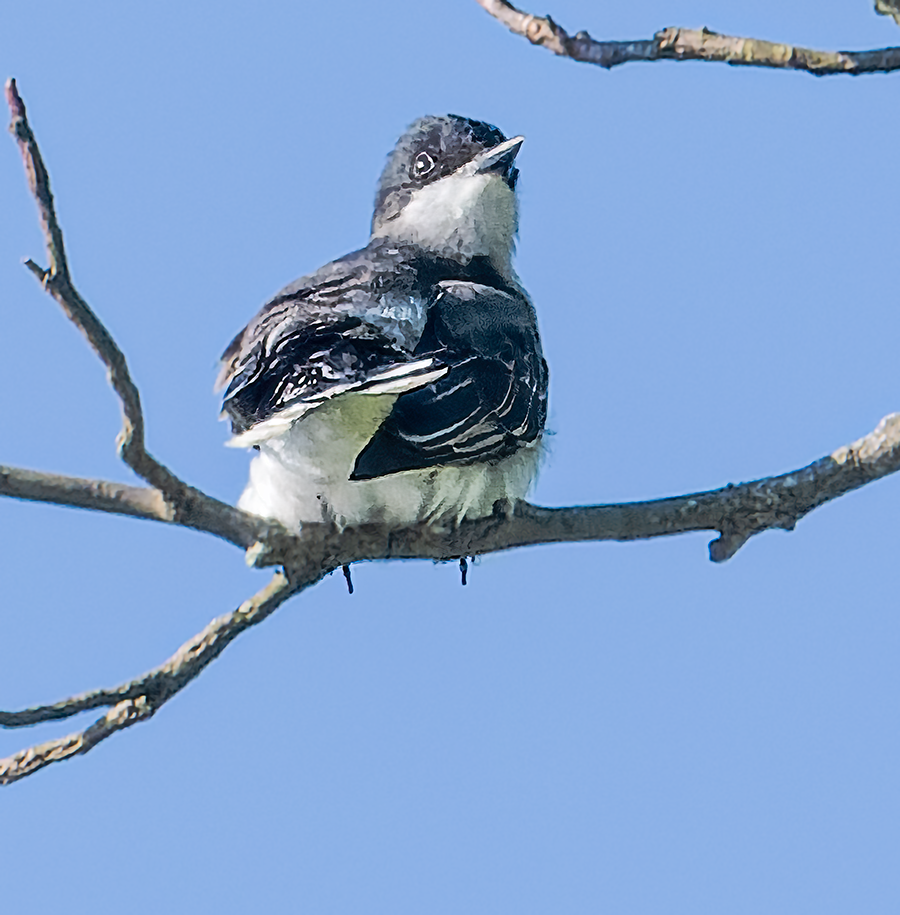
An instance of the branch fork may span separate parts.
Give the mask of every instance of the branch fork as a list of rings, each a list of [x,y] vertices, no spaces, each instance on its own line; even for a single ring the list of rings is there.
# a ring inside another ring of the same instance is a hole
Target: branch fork
[[[466,557],[540,543],[642,539],[700,530],[718,531],[719,537],[709,545],[710,558],[718,563],[732,557],[753,535],[772,528],[792,530],[797,521],[819,505],[900,469],[900,412],[886,416],[872,433],[793,473],[700,493],[643,502],[547,509],[524,502],[495,506],[494,515],[447,528],[422,523],[401,530],[377,523],[340,530],[331,524],[305,524],[299,533],[226,504],[187,484],[146,451],[140,397],[120,348],[72,283],[46,170],[14,80],[7,81],[6,96],[12,116],[11,130],[20,148],[29,185],[38,207],[50,267],[45,270],[30,260],[25,264],[78,328],[105,366],[122,409],[122,428],[117,441],[120,457],[148,486],[136,486],[0,466],[0,495],[89,509],[193,528],[217,536],[246,551],[247,562],[258,567],[279,567],[268,585],[233,611],[212,621],[160,666],[113,689],[101,689],[16,712],[0,712],[0,727],[17,728],[65,718],[100,707],[109,710],[84,731],[31,747],[0,761],[0,785],[15,782],[53,763],[87,752],[114,733],[147,719],[203,671],[240,633],[266,619],[287,599],[355,561],[396,558],[459,560],[464,574]],[[597,44],[584,32],[571,39],[552,20],[529,17],[523,27],[530,40],[550,46],[551,41],[573,41],[588,49]],[[524,16],[502,0],[478,0],[486,8],[496,7]]]

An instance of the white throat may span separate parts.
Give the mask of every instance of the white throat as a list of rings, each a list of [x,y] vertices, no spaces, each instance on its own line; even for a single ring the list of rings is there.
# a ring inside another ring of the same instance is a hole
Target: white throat
[[[377,225],[373,230],[372,237],[385,237],[395,241],[415,244],[438,255],[466,262],[477,256],[487,256],[503,277],[513,278],[511,260],[518,219],[516,195],[501,176],[489,173],[472,175],[457,172],[415,191],[409,201],[396,216]]]

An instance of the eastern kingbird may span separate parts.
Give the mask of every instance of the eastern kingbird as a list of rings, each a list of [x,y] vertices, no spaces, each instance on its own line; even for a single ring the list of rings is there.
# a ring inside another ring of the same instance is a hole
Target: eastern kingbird
[[[369,244],[288,285],[267,304],[224,351],[218,385],[225,389],[223,412],[231,419],[234,436],[228,445],[258,449],[239,507],[294,528],[308,521],[332,521],[341,526],[377,521],[400,525],[424,521],[450,523],[491,514],[498,499],[509,503],[524,497],[537,471],[546,413],[548,373],[541,349],[534,310],[510,263],[518,221],[515,159],[524,138],[507,139],[495,126],[458,116],[422,117],[401,137],[387,161],[378,186]]]

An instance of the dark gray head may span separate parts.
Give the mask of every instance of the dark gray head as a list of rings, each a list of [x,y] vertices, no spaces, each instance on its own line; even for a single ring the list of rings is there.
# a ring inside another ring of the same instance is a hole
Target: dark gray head
[[[510,261],[517,224],[516,183],[519,174],[513,163],[524,138],[508,139],[493,125],[455,115],[423,117],[412,124],[389,156],[377,189],[372,227],[372,237],[387,237],[397,241],[416,244],[434,253],[464,261],[478,255],[489,256],[502,273],[511,272]]]

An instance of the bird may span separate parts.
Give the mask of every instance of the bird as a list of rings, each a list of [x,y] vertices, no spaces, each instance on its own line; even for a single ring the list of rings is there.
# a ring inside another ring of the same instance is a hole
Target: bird
[[[291,283],[269,300],[223,352],[216,389],[224,389],[222,416],[231,421],[233,447],[254,449],[248,481],[237,507],[297,530],[305,523],[330,522],[339,528],[368,523],[407,526],[423,522],[449,527],[505,509],[524,498],[539,469],[547,410],[548,369],[542,351],[534,307],[512,266],[518,219],[516,158],[525,137],[509,138],[488,122],[452,115],[422,117],[411,124],[389,155],[377,186],[369,244]]]

